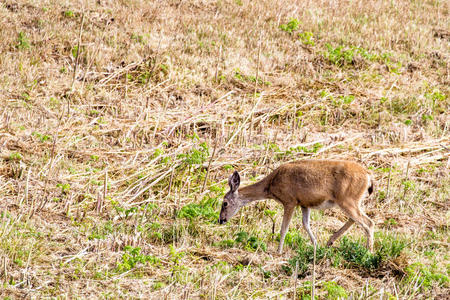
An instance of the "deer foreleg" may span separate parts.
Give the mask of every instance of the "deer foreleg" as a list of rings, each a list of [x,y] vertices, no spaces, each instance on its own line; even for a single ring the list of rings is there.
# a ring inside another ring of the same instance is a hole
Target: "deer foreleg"
[[[288,228],[294,212],[295,211],[295,207],[291,207],[285,206],[284,208],[284,212],[283,221],[281,227],[280,237],[280,241],[278,249],[278,253],[281,254],[282,252],[284,241]]]

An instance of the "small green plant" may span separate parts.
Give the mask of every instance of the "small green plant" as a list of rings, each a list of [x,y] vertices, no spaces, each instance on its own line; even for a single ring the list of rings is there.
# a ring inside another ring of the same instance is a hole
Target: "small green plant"
[[[132,40],[137,43],[144,44],[145,44],[145,41],[143,36],[141,35],[140,35],[133,33],[131,36],[131,40]]]
[[[17,49],[21,50],[25,50],[31,48],[30,43],[25,33],[23,32],[19,32],[18,35],[18,42],[16,46]]]
[[[9,156],[9,160],[14,161],[18,161],[22,160],[22,155],[20,153],[16,152],[12,152]]]
[[[379,190],[377,193],[377,198],[380,200],[385,200],[387,195],[386,196],[386,191],[382,190]]]
[[[79,49],[77,45],[75,45],[72,49],[71,51],[73,58],[77,58],[77,55],[79,55]]]
[[[177,217],[192,220],[196,219],[200,217],[212,223],[217,221],[218,217],[218,212],[216,208],[217,202],[217,198],[210,198],[205,200],[200,203],[193,203],[185,205],[181,209],[178,213]]]
[[[436,89],[435,89],[431,92],[425,93],[425,97],[429,99],[433,100],[433,102],[442,101],[446,100],[447,96],[446,94],[441,92],[440,90]]]
[[[298,36],[301,42],[305,45],[314,46],[315,44],[313,36],[314,38],[314,36],[312,32],[306,31],[298,34]]]
[[[88,237],[89,240],[100,239],[105,239],[108,235],[113,233],[114,229],[113,223],[111,221],[107,221],[105,224],[100,226],[100,225],[94,227],[92,231]]]
[[[347,237],[343,237],[340,246],[338,250],[344,259],[348,262],[355,265],[362,267],[366,269],[375,269],[379,267],[381,262],[382,257],[378,253],[374,254],[370,253],[367,248],[362,245],[358,242],[350,241]]]
[[[375,234],[376,241],[378,239],[379,247],[375,254],[380,256],[382,261],[386,261],[390,259],[393,259],[400,256],[401,252],[406,248],[407,242],[404,238],[395,236],[396,235],[385,234],[381,232]],[[397,225],[397,221],[391,218],[388,222],[392,226]]]
[[[323,149],[323,144],[319,143],[314,143],[310,148],[303,146],[294,147],[290,147],[289,150],[285,151],[280,158],[286,156],[290,155],[294,153],[317,153],[322,147]]]
[[[295,18],[291,18],[286,24],[282,24],[278,27],[282,30],[286,32],[291,33],[294,31],[298,30],[300,23],[300,21],[299,20]]]
[[[120,206],[118,201],[113,200],[112,199],[111,204],[116,212],[121,218],[125,218],[126,219],[131,215],[135,213],[139,210],[139,208],[134,206],[126,209]]]
[[[209,156],[209,149],[208,145],[204,142],[195,147],[194,147],[187,153],[182,154],[178,155],[178,158],[182,158],[184,163],[188,165],[197,165],[202,164],[206,161]]]
[[[236,233],[235,243],[237,243],[243,245],[245,249],[250,251],[254,251],[258,249],[265,251],[267,250],[267,248],[266,244],[256,237],[254,236],[249,236],[248,232],[243,231]]]
[[[136,267],[137,264],[145,264],[149,263],[153,265],[158,265],[161,261],[156,257],[151,255],[147,255],[141,254],[141,249],[138,247],[124,246],[124,254],[122,255],[121,262],[117,264],[116,268],[117,272],[122,273],[130,270]]]
[[[235,243],[235,240],[227,239],[228,240],[224,240],[217,243],[217,245],[223,248],[230,248],[234,247]]]
[[[61,102],[57,99],[53,97],[50,97],[49,102],[50,103],[48,103],[51,108],[58,108],[60,106]]]
[[[151,157],[151,159],[154,159],[162,155],[163,153],[164,155],[164,149],[157,148],[154,152]]]
[[[340,45],[334,48],[330,43],[325,44],[326,50],[323,54],[326,59],[330,62],[340,67],[351,64],[355,63],[355,57],[357,56],[364,61],[378,61],[386,64],[391,72],[398,71],[398,65],[391,62],[391,60],[386,56],[370,53],[367,49],[350,45],[351,46],[346,46]]]
[[[61,189],[61,194],[64,194],[65,195],[69,193],[70,189],[70,187],[71,187],[69,183],[63,183],[65,184],[59,183],[55,186]]]
[[[50,141],[52,139],[51,136],[34,131],[32,134],[32,136],[34,136],[38,138],[40,142],[44,143],[45,142]]]
[[[341,107],[346,108],[354,101],[355,97],[352,95],[340,96],[336,98],[332,95],[328,95],[328,97],[331,101],[334,107]]]
[[[255,236],[251,236],[246,242],[246,247],[244,248],[251,250],[257,250],[258,248],[264,251],[268,250],[266,244],[256,237]]]
[[[427,290],[435,284],[442,287],[448,287],[450,282],[449,277],[444,274],[437,272],[431,268],[428,267],[419,262],[410,265],[406,267],[405,271],[407,275],[405,279],[406,283],[412,283],[416,282],[420,284],[422,290]]]
[[[73,18],[75,15],[73,11],[69,10],[65,11],[64,12],[64,16],[68,18]]]
[[[422,114],[422,121],[426,123],[426,122],[431,121],[434,119],[432,115],[426,114]]]
[[[334,299],[332,300],[344,299],[348,297],[348,294],[344,288],[336,283],[332,281],[328,281],[330,282],[324,282],[323,285],[323,289],[327,292],[326,299]]]
[[[265,271],[264,269],[260,268],[262,274],[264,279],[268,279],[272,277],[272,273],[269,271]]]
[[[170,269],[173,275],[177,280],[181,280],[183,273],[187,268],[186,266],[182,264],[181,260],[186,254],[185,252],[181,251],[176,251],[175,247],[172,245],[169,246],[170,249],[169,258],[172,264],[172,266]]]
[[[227,165],[223,165],[222,168],[227,171],[232,170],[233,170],[233,166],[229,164],[225,164]]]
[[[392,55],[391,53],[387,52],[382,54],[378,57],[378,60],[384,63],[387,68],[389,72],[396,74],[400,74],[400,69],[402,65],[400,62],[395,62],[391,59]]]
[[[398,225],[398,223],[395,219],[391,218],[387,219],[386,219],[383,224],[388,228],[394,227],[394,226]]]
[[[346,49],[342,46],[333,47],[331,44],[326,44],[327,52],[325,52],[325,56],[329,61],[335,65],[339,66],[343,66],[343,65],[352,63],[355,53],[356,52],[352,49]]]
[[[157,281],[153,283],[152,288],[154,291],[159,290],[165,287],[167,285],[163,282]]]
[[[239,68],[235,68],[234,71],[234,76],[237,80],[245,82],[249,82],[256,83],[257,80],[259,85],[271,86],[271,82],[267,81],[264,81],[260,78],[257,79],[256,76],[251,75],[247,75],[243,74],[241,70]],[[258,92],[256,96],[260,96],[258,94]]]
[[[21,95],[23,100],[27,102],[30,102],[31,98],[30,94],[27,92],[23,92]]]
[[[289,231],[285,239],[285,243],[292,248],[296,249],[296,256],[290,259],[287,265],[283,266],[284,271],[288,274],[291,275],[295,268],[298,267],[298,277],[301,278],[305,277],[309,266],[313,262],[314,254],[314,249],[309,240],[304,239],[298,232],[289,235]],[[320,260],[327,256],[327,252],[332,248],[326,248],[318,245],[316,249],[316,259]]]
[[[304,281],[297,289],[297,294],[299,298],[297,299],[306,300],[312,300],[311,290],[312,286],[311,282],[309,281]],[[315,294],[314,300],[318,300],[320,298],[316,295]]]
[[[409,180],[403,180],[402,183],[404,190],[404,191],[408,191],[416,189],[415,188],[415,183],[413,181]]]

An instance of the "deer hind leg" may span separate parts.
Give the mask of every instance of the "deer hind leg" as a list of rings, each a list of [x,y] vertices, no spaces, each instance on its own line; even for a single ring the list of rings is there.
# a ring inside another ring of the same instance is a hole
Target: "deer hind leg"
[[[305,229],[309,236],[311,241],[314,246],[316,245],[316,240],[310,228],[310,213],[311,209],[310,208],[302,207],[302,222]]]
[[[327,246],[331,246],[341,235],[351,227],[354,223],[353,219],[349,219],[339,230],[332,235],[327,243]]]
[[[363,212],[360,209],[356,202],[344,202],[339,205],[346,215],[352,220],[361,226],[364,230],[367,236],[367,248],[371,251],[373,251],[374,222]],[[350,222],[348,222],[338,231],[340,231]],[[347,227],[341,234],[347,229]],[[350,227],[351,224],[347,226]]]
[[[284,212],[283,221],[281,226],[280,239],[278,250],[277,249],[278,254],[282,254],[282,251],[285,237],[291,220],[294,212],[295,211],[295,207],[284,206]]]

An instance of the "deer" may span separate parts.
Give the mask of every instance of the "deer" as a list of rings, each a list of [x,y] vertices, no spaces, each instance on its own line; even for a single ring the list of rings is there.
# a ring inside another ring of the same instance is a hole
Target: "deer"
[[[367,247],[369,251],[373,252],[374,223],[360,208],[361,203],[366,194],[373,194],[374,186],[372,173],[361,165],[353,161],[337,160],[323,160],[305,159],[284,164],[280,166],[263,179],[253,184],[240,188],[240,176],[237,170],[228,179],[230,190],[225,194],[218,222],[224,224],[237,213],[240,208],[255,201],[266,199],[271,199],[275,200],[283,205],[284,211],[280,234],[280,239],[277,252],[282,255],[284,240],[291,220],[297,206],[301,206],[302,216],[302,223],[315,249],[317,242],[310,228],[310,215],[311,209],[318,209],[323,210],[338,206],[349,219],[342,227],[331,236],[327,243],[328,248],[355,223],[363,228],[367,236]]]

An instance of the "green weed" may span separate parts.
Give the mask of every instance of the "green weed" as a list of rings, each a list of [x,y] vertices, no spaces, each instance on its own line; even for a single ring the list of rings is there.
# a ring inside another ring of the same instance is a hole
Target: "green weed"
[[[68,18],[73,18],[75,15],[73,11],[71,10],[68,10],[64,11],[64,16]]]
[[[216,222],[218,218],[217,203],[218,202],[216,198],[211,198],[204,200],[200,203],[191,203],[184,206],[181,209],[178,213],[177,217],[192,220],[199,218],[206,220],[212,223]]]
[[[326,299],[334,299],[332,300],[344,299],[348,297],[349,296],[345,289],[343,287],[332,281],[328,281],[330,282],[324,282],[323,285],[323,289],[327,292]]]
[[[255,83],[257,82],[256,76],[251,75],[247,75],[243,74],[241,70],[239,68],[235,68],[234,71],[234,78],[238,79],[239,81]],[[258,84],[261,85],[270,86],[271,84],[272,83],[268,81],[264,81],[260,78],[258,78]],[[258,94],[258,92],[256,96],[260,96]]]
[[[204,142],[199,144],[199,145],[194,147],[187,153],[181,154],[177,157],[183,159],[183,163],[187,165],[198,165],[202,164],[206,161],[209,156],[209,149],[208,145]]]
[[[48,135],[39,133],[39,132],[34,131],[32,134],[32,136],[34,136],[38,138],[40,142],[45,143],[43,142],[51,141],[52,139],[52,137]]]
[[[65,184],[59,183],[56,186],[56,187],[61,189],[61,194],[67,195],[70,191],[70,187],[71,187],[69,183],[63,183]]]
[[[89,240],[98,239],[104,239],[109,235],[113,233],[115,228],[114,227],[113,223],[111,221],[107,221],[103,226],[95,226],[92,231],[89,235],[88,238]]]
[[[272,143],[267,146],[272,150],[279,153],[276,153],[276,157],[279,161],[285,158],[296,154],[303,153],[317,153],[322,147],[323,149],[323,144],[319,143],[316,143],[309,147],[302,146],[292,147],[285,151],[283,151],[275,144]]]
[[[223,243],[227,246],[231,246],[237,244],[243,245],[244,249],[251,251],[254,251],[258,249],[265,251],[267,250],[267,247],[265,243],[255,236],[249,236],[248,232],[242,231],[241,231],[236,234],[236,237],[233,243],[231,242],[232,240],[223,241],[222,243]]]
[[[421,263],[417,262],[410,265],[405,269],[407,275],[404,280],[406,284],[413,283],[417,281],[421,284],[421,290],[427,290],[435,284],[442,287],[448,287],[450,282],[449,277],[444,274],[437,272],[432,268],[428,267]]]
[[[340,246],[338,250],[344,259],[348,262],[357,266],[359,266],[365,269],[375,269],[379,267],[382,260],[381,255],[377,254],[373,254],[368,251],[367,248],[358,242],[351,241],[346,237],[342,238]]]
[[[77,58],[77,57],[79,54],[79,49],[77,45],[75,45],[72,49],[71,51],[73,58]]]
[[[314,36],[312,32],[306,31],[298,34],[298,36],[301,42],[305,45],[314,46],[315,44],[314,40]]]
[[[389,235],[381,235],[376,235],[380,240],[380,245],[375,254],[370,253],[367,248],[358,242],[349,240],[347,237],[343,237],[338,248],[324,247],[318,245],[316,251],[316,260],[330,259],[332,267],[344,266],[361,268],[367,270],[374,270],[378,268],[386,261],[398,257],[406,246],[406,242],[402,239],[399,239]],[[285,240],[285,244],[296,250],[296,256],[289,261],[288,265],[283,266],[283,270],[291,275],[295,267],[298,263],[298,277],[304,277],[310,265],[313,261],[314,253],[314,249],[310,242],[304,238],[298,233],[287,233]]]
[[[130,270],[134,268],[139,264],[144,264],[144,265],[148,263],[152,265],[159,265],[160,261],[157,257],[151,255],[147,255],[141,254],[141,248],[137,247],[125,246],[124,249],[124,254],[122,255],[121,262],[118,263],[116,269],[117,272],[122,273]]]
[[[325,52],[325,56],[329,61],[335,65],[339,66],[343,66],[347,64],[352,64],[355,53],[354,49],[346,49],[342,46],[333,47],[331,44],[326,44],[327,52]]]
[[[30,48],[31,46],[29,41],[25,33],[23,32],[19,32],[18,35],[18,43],[16,44],[16,48],[20,50],[26,50]]]
[[[294,31],[298,30],[300,23],[300,21],[299,20],[295,18],[291,18],[286,24],[282,24],[278,27],[282,30],[286,32],[291,33]]]
[[[310,281],[304,281],[297,289],[297,294],[299,298],[297,299],[306,300],[311,300],[312,298],[311,293],[311,289],[312,285]],[[320,298],[316,295],[315,294],[314,300],[315,300]]]
[[[182,264],[181,260],[186,254],[185,252],[181,251],[176,251],[175,247],[173,245],[169,245],[170,249],[169,258],[172,264],[172,266],[170,269],[173,275],[177,281],[182,281],[187,278],[183,278],[183,274],[187,269],[187,267]]]
[[[139,43],[143,45],[145,45],[145,41],[143,36],[141,35],[140,35],[133,33],[131,36],[131,40],[135,41],[133,42]]]
[[[285,238],[285,243],[292,248],[296,249],[296,256],[289,260],[288,265],[283,266],[283,270],[290,275],[292,274],[298,264],[298,277],[301,278],[305,276],[310,264],[313,262],[314,254],[314,249],[309,240],[305,240],[299,233],[289,234],[289,231]],[[316,259],[320,260],[327,256],[332,257],[332,248],[324,247],[318,245],[316,251]]]
[[[163,282],[157,281],[153,283],[152,288],[154,291],[159,290],[165,287],[167,285]]]
[[[22,160],[22,155],[20,153],[16,152],[12,152],[9,156],[9,160],[14,161],[18,161]]]

